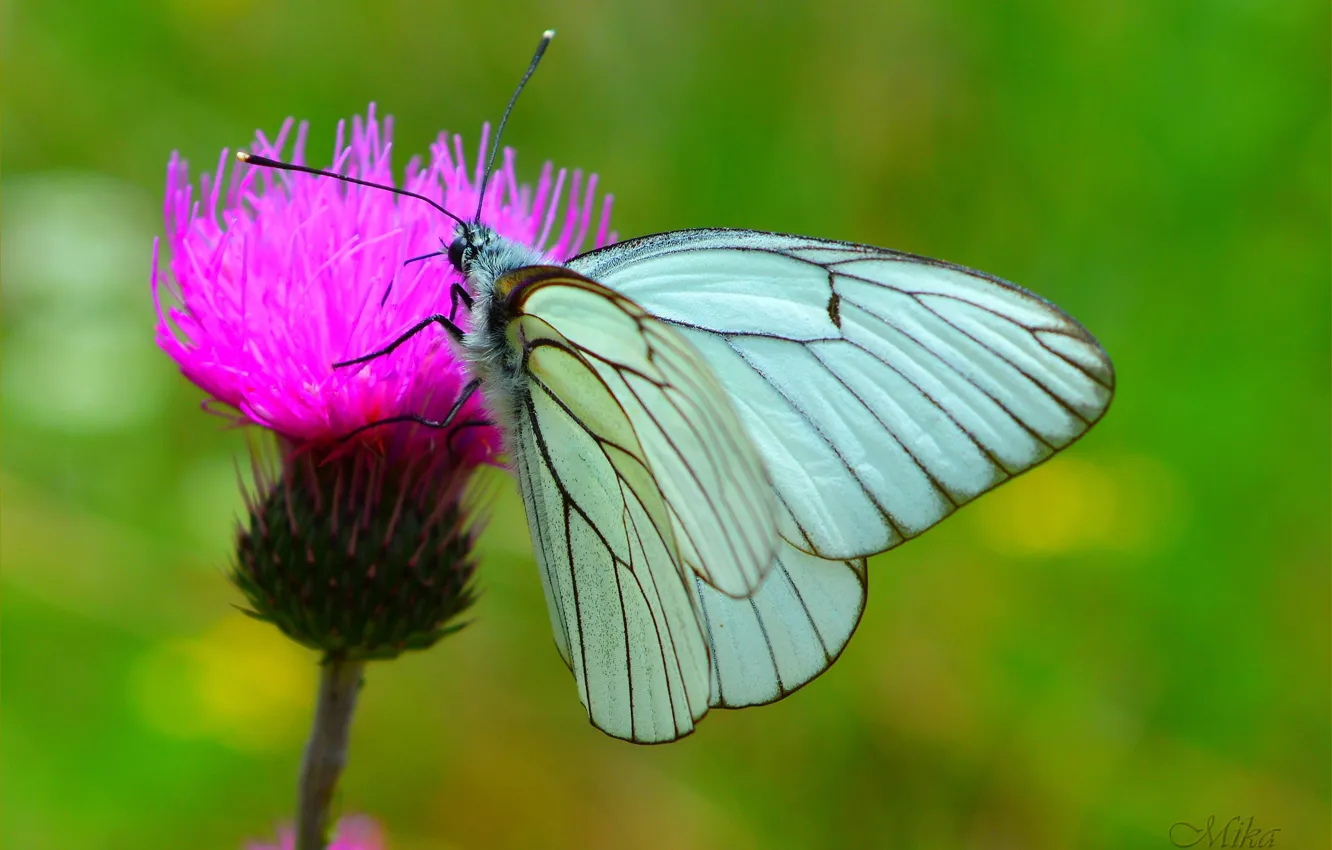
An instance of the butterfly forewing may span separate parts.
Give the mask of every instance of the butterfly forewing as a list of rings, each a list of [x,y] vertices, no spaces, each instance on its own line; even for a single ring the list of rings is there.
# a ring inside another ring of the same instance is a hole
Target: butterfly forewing
[[[684,592],[674,555],[642,501],[655,501],[651,488],[637,490],[623,484],[606,493],[590,482],[593,475],[614,478],[604,457],[599,460],[561,406],[536,394],[515,421],[515,458],[539,560],[557,645],[575,676],[582,701],[594,725],[615,737],[644,742],[670,741],[689,733],[708,707],[708,651],[698,628],[696,603]],[[564,440],[572,464],[558,462],[550,447],[555,440]],[[605,531],[596,524],[611,510],[619,512],[613,527]],[[587,470],[569,478],[568,467],[587,460]],[[601,498],[609,504],[587,508]]]
[[[1113,391],[1113,368],[1099,344],[1068,315],[1028,291],[978,272],[885,249],[749,231],[702,230],[671,233],[625,242],[574,259],[569,265],[633,299],[651,314],[680,328],[727,387],[771,471],[780,500],[797,528],[783,527],[790,543],[822,557],[846,560],[878,553],[922,532],[970,499],[1069,445],[1106,411]]]
[[[737,415],[731,399],[697,351],[675,329],[653,318],[631,301],[571,272],[562,277],[543,277],[539,283],[516,290],[514,300],[522,314],[551,328],[595,373],[631,427],[643,451],[642,459],[661,487],[683,561],[707,583],[730,596],[743,597],[753,592],[770,570],[778,542],[776,502],[770,476]],[[604,412],[589,409],[587,416],[603,416]]]
[[[511,428],[511,441],[557,644],[574,674],[592,723],[612,735],[641,742],[669,741],[689,733],[710,704],[712,677],[703,606],[693,583],[700,579],[721,584],[733,596],[753,592],[770,570],[779,540],[772,484],[721,386],[679,332],[649,317],[631,302],[573,274],[528,267],[496,283],[514,292],[507,338],[521,353],[523,387]]]

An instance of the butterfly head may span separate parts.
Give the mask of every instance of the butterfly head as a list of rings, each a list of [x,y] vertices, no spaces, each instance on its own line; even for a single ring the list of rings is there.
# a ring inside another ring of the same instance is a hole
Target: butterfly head
[[[468,277],[475,266],[479,257],[500,238],[493,229],[478,222],[467,222],[458,225],[454,231],[453,238],[447,247],[446,253],[450,263],[463,277]]]
[[[502,236],[489,226],[474,221],[457,225],[445,252],[450,263],[464,278],[473,294],[486,297],[498,278],[519,268],[546,262],[545,256],[535,248]]]

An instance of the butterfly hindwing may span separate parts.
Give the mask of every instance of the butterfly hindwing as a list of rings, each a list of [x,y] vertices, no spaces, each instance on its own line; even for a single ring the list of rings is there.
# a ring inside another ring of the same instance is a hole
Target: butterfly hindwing
[[[785,697],[818,676],[838,658],[858,624],[866,601],[867,581],[865,560],[835,561],[818,558],[786,544],[781,550],[772,573],[752,598],[732,599],[695,580],[711,654],[711,704],[718,707],[739,708],[772,702]]]

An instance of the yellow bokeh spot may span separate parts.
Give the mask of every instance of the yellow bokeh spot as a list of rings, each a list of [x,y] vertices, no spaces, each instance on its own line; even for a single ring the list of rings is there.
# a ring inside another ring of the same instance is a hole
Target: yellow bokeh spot
[[[982,539],[995,550],[1019,556],[1050,555],[1093,549],[1144,551],[1158,547],[1180,522],[1177,478],[1159,462],[1140,455],[1094,461],[1080,457],[1058,457],[979,500],[975,519]]]
[[[286,748],[301,740],[311,712],[317,677],[317,656],[291,643],[274,628],[237,613],[224,618],[199,637],[176,639],[156,646],[139,662],[131,681],[134,699],[147,723],[165,734],[186,738],[209,738],[243,751],[263,751]]]

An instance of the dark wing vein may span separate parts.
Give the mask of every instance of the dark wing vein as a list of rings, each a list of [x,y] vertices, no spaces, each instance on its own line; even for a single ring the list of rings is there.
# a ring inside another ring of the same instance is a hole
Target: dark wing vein
[[[865,408],[866,412],[878,422],[895,442],[900,446],[920,472],[925,476],[935,490],[948,500],[955,510],[959,505],[950,491],[946,488],[942,484],[916,455],[903,439],[898,435],[890,424],[884,421],[856,391],[826,362],[817,349],[810,347],[810,353],[836,381],[840,384]]]
[[[1074,321],[1064,317],[1075,333],[1064,327],[1035,327],[1024,324],[1005,314],[980,303],[953,293],[916,291],[899,289],[898,291],[910,295],[928,309],[933,309],[919,300],[925,296],[956,301],[985,311],[998,318],[1008,322],[1030,335],[1035,342],[1051,354],[1061,359],[1106,390],[1114,390],[1095,374],[1079,363],[1045,344],[1038,334],[1043,333],[1056,334],[1083,343],[1100,347],[1095,339]],[[847,276],[873,285],[875,281],[849,274]]]
[[[564,648],[560,655],[572,669],[572,645],[565,612],[563,588],[551,573],[550,558],[550,548],[547,544],[543,523],[538,521],[531,524],[535,540],[536,549],[542,553],[541,564],[547,585],[551,588],[552,597],[555,602],[561,630],[564,636]],[[531,500],[532,512],[540,517],[540,510],[537,506],[537,492],[533,483],[539,481],[532,473],[529,452],[519,452],[519,460],[523,467],[522,474],[527,482],[525,498]],[[531,422],[524,425],[526,415],[518,423],[518,442],[525,444],[523,430],[532,428]],[[545,466],[544,458],[539,461]]]
[[[834,453],[870,503],[874,506],[895,534],[902,540],[910,539],[904,532],[896,519],[862,481],[837,445],[803,407],[795,401],[780,387],[768,378],[762,369],[741,351],[732,345],[732,349],[743,362],[773,388],[786,402],[790,408],[809,424],[811,428]]]
[[[800,605],[811,628],[818,640],[825,657],[831,664],[832,656],[828,648],[827,641],[809,609],[798,586],[794,581],[785,566],[779,562],[778,567]]]
[[[1015,423],[1052,452],[1058,451],[1058,448],[1049,443],[1042,435],[1037,432],[985,387],[972,380],[955,364],[951,363],[914,335],[897,324],[886,320],[873,312],[857,301],[845,296],[843,300],[848,301],[868,315],[882,322],[904,336],[935,360],[957,375],[965,382],[987,397]],[[882,362],[882,358],[875,357]]]
[[[768,653],[768,657],[773,669],[774,677],[781,695],[785,697],[786,691],[774,649],[761,613],[754,599],[750,597],[747,601],[754,615],[759,630],[761,634]]]
[[[713,633],[707,604],[703,599],[705,585],[700,577],[694,576],[695,589],[699,597],[705,635],[709,649],[710,669],[715,672],[718,688],[718,701],[724,704],[724,685],[721,674],[719,655]]]
[[[960,326],[950,318],[936,310],[917,296],[912,295],[914,301],[930,313],[951,327],[958,333],[974,342],[995,357],[1008,365],[1026,378],[1049,398],[1068,413],[1090,426],[1090,422],[1039,379],[1029,373],[1020,365],[997,351],[988,343]],[[988,311],[1002,319],[1008,319],[1000,314]],[[1014,322],[1015,327],[1023,328],[1024,326]]]
[[[638,402],[646,414],[653,422],[677,456],[683,459],[684,457],[672,436],[662,425],[634,387],[626,380],[625,385]],[[710,509],[715,513],[721,514],[714,501],[710,489],[703,484],[690,464],[684,463],[686,468],[704,497]],[[729,549],[738,562],[742,561],[732,534],[724,534]],[[706,447],[708,443],[697,430],[689,418],[681,414],[687,425],[699,440],[700,444]],[[699,552],[700,548],[690,529],[682,521],[680,524],[693,545],[694,551]],[[723,502],[732,519],[739,520],[729,499]],[[675,515],[679,515],[670,499],[662,496]],[[662,393],[679,413],[679,409],[670,398]],[[759,554],[751,550],[750,555]]]
[[[957,427],[991,462],[1006,478],[1015,474],[988,449],[980,438],[958,420],[950,409],[893,364],[885,360],[863,345],[851,340],[845,340],[846,344],[851,345],[888,368],[909,384]]]

